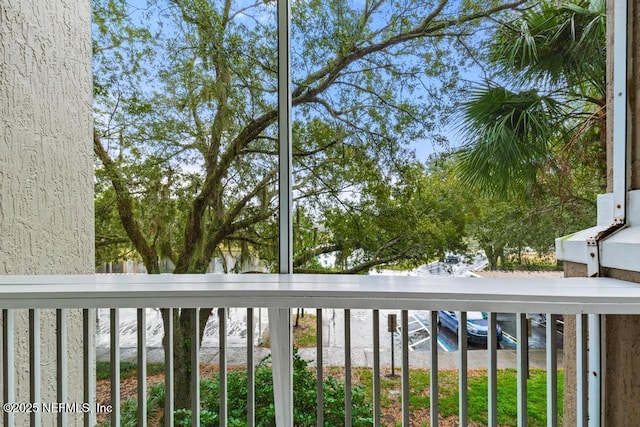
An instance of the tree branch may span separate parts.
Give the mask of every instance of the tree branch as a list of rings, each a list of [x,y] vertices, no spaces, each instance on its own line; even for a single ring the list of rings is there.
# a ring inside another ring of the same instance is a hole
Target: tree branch
[[[100,137],[97,131],[94,131],[94,151],[102,163],[115,191],[119,217],[123,226],[133,245],[142,257],[149,274],[159,274],[158,258],[154,249],[147,243],[133,214],[133,201],[129,193],[125,183],[125,179],[117,168],[107,152],[101,144]]]
[[[326,254],[338,251],[342,249],[342,245],[334,244],[329,244],[313,248],[315,249],[308,250],[298,257],[293,261],[293,266],[295,270],[295,268],[304,266],[307,262],[319,255]]]

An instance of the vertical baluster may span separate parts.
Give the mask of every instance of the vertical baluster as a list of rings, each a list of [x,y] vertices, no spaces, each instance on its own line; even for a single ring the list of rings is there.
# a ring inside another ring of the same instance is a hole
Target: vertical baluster
[[[163,309],[163,314],[165,334],[165,417],[165,427],[174,427],[174,313],[172,308]]]
[[[84,414],[84,427],[92,427],[96,425],[96,388],[96,380],[95,363],[96,357],[95,353],[96,349],[95,342],[96,309],[84,309],[82,313],[83,319],[83,390],[84,402],[88,403],[91,410]]]
[[[497,318],[496,313],[488,313],[488,331],[492,332],[487,334],[488,371],[487,373],[488,381],[488,423],[489,427],[493,427],[497,426],[497,336],[495,332],[496,330]]]
[[[381,411],[380,392],[381,391],[380,380],[380,317],[379,310],[373,310],[373,421],[374,419],[373,427],[381,427],[381,422],[380,415]]]
[[[15,396],[15,311],[11,309],[2,311],[3,321],[3,394],[4,402],[13,403],[16,401]],[[11,427],[15,426],[15,414],[11,412],[3,411],[4,426]]]
[[[227,329],[226,308],[218,308],[219,332],[219,391],[220,395],[219,408],[219,419],[220,425],[225,426],[227,425],[227,358],[226,352],[227,348]]]
[[[577,404],[576,408],[577,422],[577,427],[585,427],[588,423],[588,404],[587,400],[588,394],[587,363],[588,354],[587,349],[587,327],[586,316],[579,314],[576,319],[576,382]]]
[[[29,309],[29,341],[30,353],[29,357],[30,367],[30,396],[31,402],[42,402],[41,395],[41,340],[40,317],[40,309]],[[37,426],[41,425],[41,413],[39,411],[30,413],[30,422],[32,426]]]
[[[437,311],[433,310],[430,313],[430,326],[429,324],[431,340],[430,341],[430,361],[431,365],[430,372],[430,419],[432,427],[437,427],[438,423],[438,356],[437,333]]]
[[[57,343],[57,398],[58,402],[67,402],[68,398],[68,357],[67,320],[67,309],[56,309]],[[62,411],[57,414],[57,421],[59,426],[66,427],[68,424],[68,414]]]
[[[323,384],[324,380],[323,373],[323,316],[322,309],[316,309],[316,333],[317,365],[316,370],[317,380],[316,384],[317,392],[317,407],[316,411],[317,417],[317,427],[324,427],[324,403]]]
[[[247,308],[247,427],[255,427],[255,369],[253,345],[254,339],[254,308]]]
[[[408,328],[408,310],[402,310],[401,318],[402,316],[402,371],[402,419],[403,427],[409,427],[410,423],[409,398],[410,393],[409,382],[409,348],[408,343],[409,339]]]
[[[518,427],[527,427],[527,384],[528,362],[527,358],[528,346],[528,335],[526,313],[518,313],[516,316],[517,342],[517,411]]]
[[[588,418],[590,427],[599,427],[601,423],[601,389],[602,385],[601,348],[601,315],[589,314],[588,319],[588,375],[589,380],[588,387]]]
[[[138,414],[138,427],[147,427],[147,395],[146,384],[147,376],[146,365],[147,361],[146,354],[146,308],[139,308],[137,311],[137,388]]]
[[[345,427],[351,427],[352,423],[351,380],[351,339],[350,316],[350,310],[345,308],[344,313],[345,343]]]
[[[191,364],[192,366],[191,377],[192,426],[200,426],[200,371],[199,364],[200,356],[199,313],[199,308],[195,308],[191,310],[192,321],[191,342]]]
[[[467,313],[463,311],[460,314],[458,341],[459,371],[459,425],[465,427],[468,423],[468,380],[467,376],[468,366],[468,352],[467,323]]]
[[[110,353],[111,375],[111,403],[112,407],[111,418],[111,426],[120,426],[120,360],[119,327],[119,309],[110,309]]]
[[[546,314],[546,354],[547,388],[547,427],[557,427],[558,423],[557,380],[557,352],[556,329],[557,316],[552,314]]]

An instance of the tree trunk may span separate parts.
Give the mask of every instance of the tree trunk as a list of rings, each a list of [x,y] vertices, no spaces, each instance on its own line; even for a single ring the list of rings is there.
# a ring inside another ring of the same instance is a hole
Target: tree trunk
[[[498,269],[497,268],[497,256],[496,252],[493,247],[493,246],[488,245],[483,247],[484,252],[486,257],[489,264],[489,270],[493,271]]]
[[[191,337],[194,325],[193,318],[194,312],[194,308],[174,309],[173,316],[174,331],[173,348],[174,355],[173,359],[174,363],[174,401],[175,409],[191,409],[191,384],[193,380],[194,371],[191,360],[192,344]],[[206,324],[213,310],[212,308],[201,308],[199,315],[199,342],[202,342],[204,332]],[[167,314],[167,310],[162,310],[163,322],[166,332],[168,323]],[[166,333],[163,339],[163,346],[167,352],[167,342]]]

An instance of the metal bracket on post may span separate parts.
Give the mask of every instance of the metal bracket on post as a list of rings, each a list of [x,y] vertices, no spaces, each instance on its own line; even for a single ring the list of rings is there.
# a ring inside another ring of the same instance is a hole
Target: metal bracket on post
[[[597,237],[595,238],[588,239],[586,243],[587,247],[587,273],[588,277],[597,277],[600,273],[599,250],[598,242]]]
[[[600,253],[600,243],[622,229],[623,229],[627,226],[624,222],[615,222],[607,228],[601,231],[596,236],[588,238],[586,242],[587,256],[587,273],[588,277],[596,277],[600,275],[600,262],[599,257]]]

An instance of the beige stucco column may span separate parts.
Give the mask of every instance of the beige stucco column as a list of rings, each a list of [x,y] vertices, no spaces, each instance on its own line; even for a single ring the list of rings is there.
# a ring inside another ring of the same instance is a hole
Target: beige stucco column
[[[93,169],[91,138],[92,134],[92,98],[90,8],[88,0],[1,0],[0,5],[0,274],[89,274],[94,270]],[[56,358],[54,312],[42,312],[42,401],[56,402],[55,378]],[[26,311],[17,311],[16,316],[16,377],[18,401],[29,402],[28,325]],[[69,315],[69,340],[70,400],[82,402],[81,359],[81,328],[79,312],[75,311]],[[30,425],[27,416],[16,417],[16,425]],[[53,425],[53,415],[43,417],[46,425]]]

